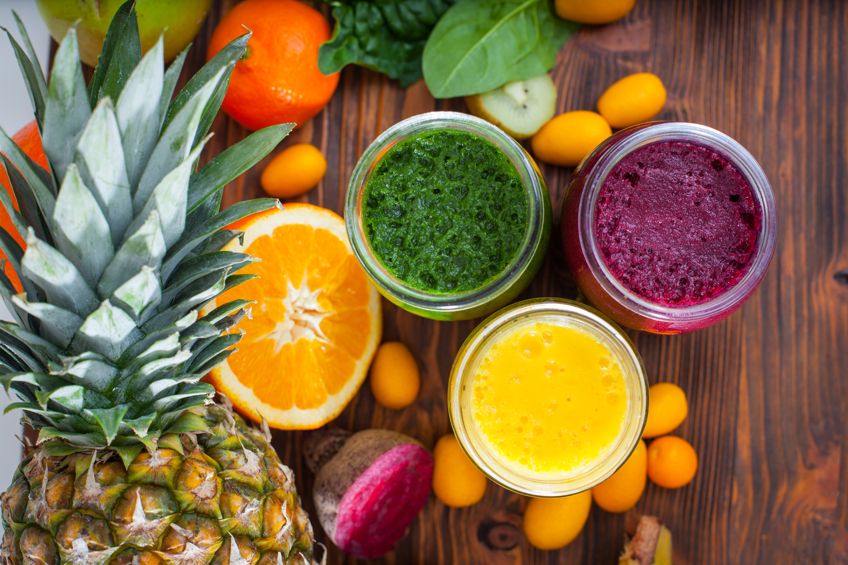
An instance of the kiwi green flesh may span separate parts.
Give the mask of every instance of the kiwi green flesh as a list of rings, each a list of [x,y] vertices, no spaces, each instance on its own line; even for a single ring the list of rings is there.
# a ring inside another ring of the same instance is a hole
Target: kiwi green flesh
[[[488,92],[466,98],[470,112],[500,127],[507,133],[517,139],[525,139],[536,133],[555,114],[556,100],[556,88],[549,75],[545,74],[523,81],[512,82]]]

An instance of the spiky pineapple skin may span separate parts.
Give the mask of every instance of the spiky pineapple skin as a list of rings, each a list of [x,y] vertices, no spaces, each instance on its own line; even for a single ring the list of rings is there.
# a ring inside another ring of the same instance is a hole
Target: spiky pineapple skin
[[[226,405],[214,404],[193,410],[208,423],[208,432],[187,433],[162,438],[163,445],[152,452],[144,451],[126,468],[117,455],[98,453],[82,452],[62,457],[48,456],[39,446],[31,449],[18,469],[11,487],[2,495],[2,514],[5,530],[0,558],[4,564],[192,564],[238,565],[310,563],[313,554],[311,525],[296,493],[292,471],[280,462],[266,435],[246,423]]]
[[[142,55],[133,2],[126,2],[114,16],[96,69],[86,86],[74,30],[69,30],[57,49],[48,82],[19,17],[20,42],[6,29],[29,90],[49,167],[34,164],[0,127],[0,165],[6,169],[18,206],[0,189],[0,201],[26,245],[21,248],[9,232],[0,227],[0,246],[24,287],[17,288],[0,272],[0,296],[14,322],[0,321],[0,383],[21,400],[14,405],[38,435],[2,499],[3,534],[0,564],[145,565],[154,563],[240,565],[312,562],[312,529],[298,499],[291,471],[279,461],[266,434],[246,424],[228,405],[213,401],[214,388],[201,378],[231,352],[240,335],[231,332],[248,303],[237,299],[208,312],[203,307],[220,293],[247,280],[237,271],[253,259],[221,249],[240,234],[228,229],[236,220],[278,204],[270,200],[245,201],[220,210],[221,193],[226,185],[269,153],[294,126],[283,124],[255,132],[198,168],[197,163],[233,68],[246,50],[248,35],[233,40],[174,94],[186,53],[165,70],[162,39]]]

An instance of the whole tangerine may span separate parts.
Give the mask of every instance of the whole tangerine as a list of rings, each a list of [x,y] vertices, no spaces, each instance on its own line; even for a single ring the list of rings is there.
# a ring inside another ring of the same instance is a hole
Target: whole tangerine
[[[222,106],[225,112],[246,128],[254,130],[276,124],[292,122],[300,126],[316,115],[330,100],[338,84],[339,74],[324,75],[318,68],[318,52],[321,45],[330,39],[331,31],[329,23],[321,13],[299,0],[246,0],[238,4],[221,19],[212,35],[207,54],[209,60],[228,43],[246,32],[246,28],[252,32],[245,55],[235,66]]]
[[[698,464],[697,453],[689,442],[677,436],[667,435],[652,441],[648,447],[647,473],[652,482],[662,487],[671,489],[680,488],[691,482],[697,472]]]

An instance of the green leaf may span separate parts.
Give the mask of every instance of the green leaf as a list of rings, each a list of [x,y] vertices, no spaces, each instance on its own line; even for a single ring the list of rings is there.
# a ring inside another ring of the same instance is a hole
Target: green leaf
[[[145,364],[157,359],[165,357],[173,357],[181,348],[179,332],[174,331],[165,337],[156,341],[148,346],[144,351],[133,359],[128,366],[128,370],[134,371]]]
[[[164,78],[163,45],[161,36],[152,49],[146,54],[127,80],[126,86],[117,100],[116,109],[118,123],[121,133],[129,185],[135,187],[148,171],[150,167],[154,167],[158,164],[152,161],[160,130],[159,100],[161,98]]]
[[[230,334],[218,337],[211,341],[194,353],[193,357],[188,366],[189,371],[197,373],[207,372],[201,369],[208,364],[212,359],[216,358],[223,352],[229,350],[239,342],[242,336],[238,333],[234,334]]]
[[[158,212],[154,210],[147,217],[145,221],[120,247],[109,265],[105,270],[97,289],[100,296],[109,296],[120,286],[134,276],[145,266],[156,269],[161,265],[166,249]]]
[[[217,307],[205,315],[202,320],[215,324],[252,304],[252,302],[244,299],[239,299],[227,303]]]
[[[197,144],[203,138],[207,135],[220,109],[227,91],[231,75],[235,66],[232,65],[225,68],[214,89],[211,95],[206,102],[203,107],[198,125],[195,134],[193,143]]]
[[[23,45],[19,44],[7,29],[5,30],[16,57],[22,75],[25,81],[37,122],[41,127],[43,121],[47,91],[47,85],[45,77],[27,31],[17,13],[12,11]]]
[[[228,82],[229,74],[236,62],[240,60],[245,54],[250,33],[246,33],[232,41],[223,48],[196,73],[189,80],[170,105],[165,122],[166,126],[172,121],[189,101],[202,89],[206,88],[209,83],[215,83],[219,80],[223,79]]]
[[[0,337],[7,339],[10,337],[18,341],[23,344],[46,364],[49,361],[55,361],[59,359],[61,352],[55,345],[46,340],[42,337],[23,328],[17,324],[4,321],[0,321]]]
[[[252,274],[237,274],[235,275],[230,275],[227,279],[225,287],[223,292],[225,292],[256,277],[258,275]]]
[[[224,72],[223,68],[197,91],[185,104],[166,127],[155,147],[140,179],[133,199],[134,209],[138,211],[147,200],[154,189],[165,176],[190,156],[195,145],[195,135],[198,130],[203,109],[206,103],[212,95]]]
[[[9,191],[5,190],[0,190],[0,203],[11,220],[13,226],[17,232],[22,238],[26,232],[27,223],[21,214],[15,207],[11,199]],[[4,169],[8,168],[4,164]]]
[[[161,290],[158,277],[153,269],[147,266],[142,266],[141,271],[118,288],[114,293],[111,300],[123,309],[136,320],[140,319],[144,311],[149,308],[155,308],[161,301]]]
[[[94,288],[114,254],[114,249],[109,225],[97,201],[83,181],[75,164],[71,164],[68,168],[57,198],[52,219],[55,245],[77,268],[90,287]]]
[[[223,270],[218,272],[212,273],[196,280],[182,289],[175,299],[176,305],[172,307],[178,311],[182,309],[185,311],[212,299],[224,291],[228,270]]]
[[[205,362],[201,364],[193,366],[191,370],[199,374],[205,374],[207,373],[219,365],[233,353],[233,350],[228,349],[219,353]]]
[[[133,387],[137,390],[143,386],[147,386],[156,381],[161,380],[156,376],[175,368],[189,360],[192,354],[186,350],[181,350],[172,355],[153,360],[146,363],[137,370],[133,378]],[[190,380],[195,381],[199,379],[180,371],[174,380],[177,382],[184,380]],[[167,379],[161,379],[163,382]]]
[[[23,250],[16,240],[4,228],[0,227],[0,248],[14,270],[20,277],[21,273],[21,265],[20,263],[23,256]],[[5,190],[0,190],[0,192],[5,192]]]
[[[125,2],[118,9],[114,15],[108,28],[89,88],[90,105],[94,106],[99,98],[109,97],[116,101],[122,91],[131,71],[137,66],[141,58],[141,49],[135,7],[135,2]]]
[[[140,203],[134,200],[134,209],[142,208],[138,218],[147,216],[151,211],[156,210],[159,215],[166,247],[172,246],[179,238],[185,229],[186,211],[189,182],[194,164],[205,144],[204,140],[194,148],[186,159],[164,177],[153,190],[146,202]],[[142,193],[136,192],[136,198],[140,197]]]
[[[56,439],[64,440],[69,443],[84,448],[101,448],[106,446],[102,432],[76,433],[49,427],[41,427],[36,443],[39,444]]]
[[[151,424],[156,420],[157,415],[156,413],[152,413],[137,418],[124,420],[124,423],[139,437],[146,437]]]
[[[108,221],[112,236],[112,240],[115,245],[119,243],[132,218],[131,193],[118,121],[111,100],[107,98],[100,101],[96,107],[80,138],[76,151],[75,159],[86,186],[90,188],[92,193]]]
[[[93,292],[75,266],[58,251],[46,243],[37,238],[30,228],[27,237],[27,247],[21,263],[23,275],[31,279],[46,295],[48,302],[66,310],[73,312],[81,316],[85,316],[97,306],[97,300]]]
[[[423,55],[423,75],[430,91],[436,99],[477,94],[497,88],[509,82],[526,79],[547,72],[554,63],[556,54],[563,42],[576,31],[577,25],[560,19],[553,13],[549,0],[461,0],[447,11],[435,27],[426,44]]]
[[[24,216],[29,224],[35,228],[38,224],[38,217],[32,218],[36,215],[30,209],[35,210],[33,203],[37,204],[37,210],[40,210],[43,217],[48,219],[52,214],[56,190],[51,175],[22,151],[16,143],[0,127],[0,151],[3,155],[4,161]]]
[[[45,454],[52,457],[65,457],[69,455],[82,452],[84,448],[72,445],[62,441],[49,441],[42,444],[42,449]]]
[[[88,352],[80,356],[66,360],[66,366],[61,373],[72,377],[74,381],[88,389],[103,393],[113,389],[113,380],[119,374],[118,369],[102,357],[92,352]]]
[[[71,346],[79,352],[86,351],[94,351],[113,361],[117,360],[128,345],[138,339],[139,333],[134,321],[126,312],[105,300],[97,309],[87,316],[78,331]]]
[[[241,239],[243,232],[223,229],[211,235],[204,243],[204,244],[197,253],[206,253],[220,251],[230,243],[237,239]],[[195,211],[189,218],[188,223],[193,227],[197,226],[196,217],[201,211]]]
[[[0,344],[0,350],[7,360],[12,360],[18,371],[25,371],[44,372],[46,364],[39,360],[31,349],[25,344],[16,339],[5,338]]]
[[[169,311],[162,312],[158,314],[153,318],[144,323],[141,328],[146,337],[139,342],[128,349],[127,354],[133,354],[128,356],[122,361],[127,362],[144,350],[151,344],[171,334],[174,330],[181,331],[189,327],[198,320],[198,314],[197,310],[192,310],[187,313],[176,313]]]
[[[61,348],[65,348],[71,341],[76,332],[83,322],[82,318],[74,313],[51,304],[36,302],[28,302],[23,294],[12,297],[13,303],[23,311],[39,320],[41,332],[46,338]]]
[[[142,331],[146,334],[154,332],[166,331],[179,321],[179,320],[184,319],[188,320],[192,315],[195,319],[190,322],[196,321],[198,314],[197,309],[193,303],[182,304],[178,303],[167,309],[164,309],[148,320],[141,326]]]
[[[179,339],[181,344],[185,345],[205,339],[210,338],[214,338],[220,336],[221,332],[214,324],[206,322],[205,320],[200,320],[194,324],[189,328],[180,334]]]
[[[50,391],[47,398],[69,411],[74,412],[78,412],[83,409],[84,403],[84,388],[77,385],[67,385],[54,390]]]
[[[38,237],[52,243],[52,235],[48,229],[46,218],[41,211],[29,184],[16,168],[6,159],[5,155],[0,154],[0,159],[3,163],[21,210],[20,218],[24,224],[20,235],[25,239],[28,228],[32,228]],[[52,194],[48,194],[48,200],[53,198]]]
[[[386,0],[379,2],[367,0],[339,0],[332,3],[335,26],[332,38],[319,48],[319,68],[325,74],[336,72],[349,64],[356,64],[385,74],[405,87],[421,78],[421,58],[425,43],[432,29],[454,0]]]
[[[91,114],[91,107],[89,103],[78,50],[76,30],[71,26],[61,43],[55,55],[47,95],[42,133],[43,148],[57,178],[63,178],[67,167],[72,161],[77,141]]]
[[[174,433],[171,433],[166,435],[161,436],[158,443],[159,447],[162,448],[171,449],[181,454],[181,455],[185,455],[183,446],[181,441],[179,435]]]
[[[125,468],[127,469],[144,448],[143,445],[137,444],[139,445],[119,446],[111,446],[119,456]]]
[[[4,271],[6,265],[6,261],[0,259],[0,296],[8,311],[12,321],[31,331],[35,330],[28,314],[16,305],[14,303],[14,297],[18,291],[14,286]],[[0,374],[2,374],[2,367],[0,367]],[[2,359],[0,360],[1,365]]]
[[[167,429],[168,433],[189,433],[207,430],[208,426],[203,418],[196,414],[189,412],[185,412]]]
[[[204,276],[223,270],[235,271],[256,260],[249,255],[224,251],[208,253],[192,257],[183,262],[173,276],[163,294],[164,302],[169,303],[189,284]]]
[[[31,402],[20,401],[22,402],[12,402],[5,406],[3,413],[5,415],[17,410],[23,410],[37,408],[37,406]]]
[[[188,53],[192,44],[188,44],[178,55],[173,61],[165,72],[159,106],[159,114],[161,118],[160,129],[163,124],[168,112],[171,101]]]
[[[205,201],[220,191],[228,184],[252,167],[271,152],[294,128],[294,124],[281,124],[267,127],[252,133],[242,140],[229,147],[217,155],[198,172],[192,176],[189,189],[188,211],[193,212]]]
[[[199,224],[193,224],[190,216],[187,222],[193,227],[186,232],[178,243],[170,250],[162,268],[162,274],[163,280],[168,280],[173,272],[187,255],[199,245],[206,241],[216,233],[232,223],[250,215],[264,211],[280,205],[276,199],[263,198],[237,202],[207,221]]]
[[[101,428],[106,439],[107,444],[111,444],[117,435],[121,424],[128,410],[127,405],[119,405],[111,408],[101,409],[89,409],[85,411],[87,412]]]
[[[153,408],[160,412],[164,412],[177,405],[179,409],[185,413],[184,411],[192,407],[204,404],[206,400],[211,399],[215,392],[214,387],[208,383],[198,382],[180,387],[178,393],[169,394],[155,400],[152,404]],[[165,432],[172,433],[183,433],[199,430],[168,427]],[[207,424],[203,429],[209,428]]]

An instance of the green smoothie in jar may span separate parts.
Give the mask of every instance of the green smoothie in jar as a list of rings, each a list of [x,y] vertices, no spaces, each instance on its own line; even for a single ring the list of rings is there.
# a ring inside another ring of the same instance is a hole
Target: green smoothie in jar
[[[547,191],[538,169],[520,145],[493,125],[465,114],[436,112],[411,118],[387,130],[364,154],[351,181],[346,208],[346,220],[354,251],[383,294],[397,304],[413,312],[436,319],[463,319],[484,315],[507,303],[526,286],[540,265],[546,249],[550,226],[550,206]]]

